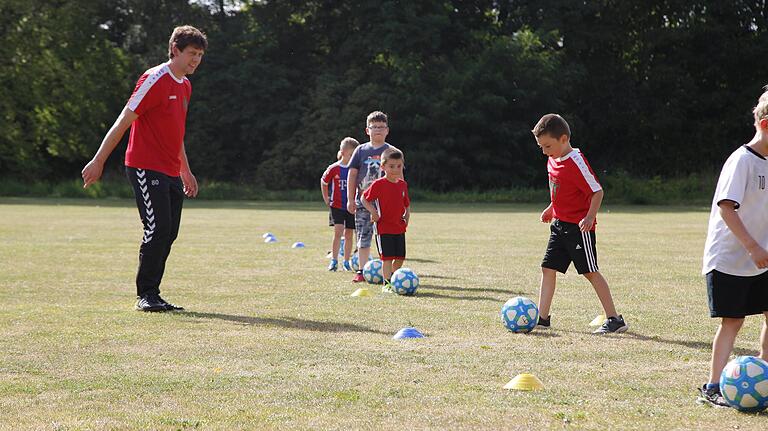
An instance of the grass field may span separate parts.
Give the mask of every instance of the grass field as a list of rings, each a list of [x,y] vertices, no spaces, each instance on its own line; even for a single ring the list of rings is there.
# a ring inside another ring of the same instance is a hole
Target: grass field
[[[707,208],[605,207],[599,217],[598,242],[601,268],[631,329],[626,335],[594,336],[588,324],[601,310],[587,281],[572,273],[560,278],[553,308],[553,329],[519,336],[506,331],[499,320],[500,306],[512,296],[537,297],[539,265],[549,230],[538,221],[539,206],[415,204],[408,239],[409,266],[420,275],[422,284],[415,298],[383,294],[354,299],[350,274],[325,271],[331,233],[320,205],[187,201],[180,234],[168,263],[162,290],[166,299],[188,307],[185,313],[145,314],[134,311],[134,277],[141,231],[136,208],[128,201],[1,199],[0,206],[0,428],[5,429],[559,429],[768,429],[768,414],[747,414],[695,404],[695,390],[706,378],[715,321],[708,317],[705,286],[699,271],[707,219]],[[760,320],[749,318],[735,346],[738,354],[756,353]],[[517,373],[538,375],[546,389],[535,392],[514,392],[501,388]],[[394,332],[412,324],[428,336],[419,340],[392,340]],[[260,236],[269,230],[280,242],[265,245]],[[306,249],[290,249],[293,241],[305,241]]]

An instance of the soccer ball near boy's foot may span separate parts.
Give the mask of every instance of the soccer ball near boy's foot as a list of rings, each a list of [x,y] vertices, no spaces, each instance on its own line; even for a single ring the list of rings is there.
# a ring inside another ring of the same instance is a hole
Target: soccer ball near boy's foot
[[[383,277],[382,272],[383,264],[380,259],[374,259],[366,263],[363,270],[363,276],[368,283],[373,284],[381,284],[383,281]]]
[[[760,358],[749,356],[739,356],[727,364],[721,375],[719,384],[722,395],[729,405],[741,411],[760,411],[768,408],[768,363]]]
[[[414,295],[419,285],[419,278],[410,268],[400,268],[393,273],[390,281],[391,285],[395,292],[401,295]]]
[[[509,300],[502,306],[501,313],[502,321],[509,330],[516,333],[527,333],[534,329],[538,322],[539,312],[535,303],[527,298],[518,296]]]

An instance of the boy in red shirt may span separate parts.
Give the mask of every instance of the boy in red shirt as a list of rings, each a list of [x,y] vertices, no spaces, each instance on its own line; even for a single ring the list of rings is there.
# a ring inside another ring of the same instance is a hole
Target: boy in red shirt
[[[607,319],[594,333],[599,334],[624,332],[629,328],[622,316],[617,314],[607,282],[598,269],[595,232],[596,218],[604,193],[591,168],[580,150],[572,148],[570,142],[570,129],[566,121],[558,114],[547,114],[542,117],[532,130],[538,145],[549,159],[547,165],[550,189],[551,203],[541,214],[540,220],[545,223],[551,222],[549,242],[541,265],[542,275],[539,302],[540,318],[538,324],[544,327],[550,327],[550,309],[555,289],[557,272],[565,273],[572,261],[578,273],[584,275],[591,283],[603,307]]]
[[[381,154],[381,166],[386,176],[373,182],[362,195],[361,202],[370,213],[372,222],[376,223],[377,245],[383,264],[384,290],[391,291],[389,281],[393,272],[402,267],[406,254],[405,232],[409,222],[410,214],[410,203],[407,184],[403,179],[403,170],[404,160],[403,153],[396,148],[390,147]]]
[[[198,183],[190,168],[184,146],[185,123],[192,87],[186,76],[193,74],[200,64],[207,45],[207,37],[195,27],[181,26],[174,29],[168,44],[169,61],[147,70],[138,80],[133,93],[119,116],[104,138],[95,156],[81,171],[85,188],[99,180],[106,160],[119,143],[127,129],[131,128],[125,159],[126,175],[133,188],[144,231],[139,253],[139,266],[136,277],[137,297],[136,310],[149,312],[183,310],[183,308],[167,302],[160,295],[160,286],[171,247],[178,234],[184,196],[195,197],[198,191]]]

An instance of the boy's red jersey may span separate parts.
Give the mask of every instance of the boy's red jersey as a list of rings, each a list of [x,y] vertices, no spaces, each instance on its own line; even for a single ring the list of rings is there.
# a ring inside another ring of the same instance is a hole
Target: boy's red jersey
[[[410,206],[407,182],[402,179],[398,179],[397,182],[391,182],[385,178],[380,178],[373,182],[369,188],[363,194],[363,198],[369,202],[379,201],[376,204],[380,218],[376,225],[378,234],[401,234],[406,232],[406,224],[404,218],[406,208]]]
[[[186,77],[179,79],[172,74],[167,62],[146,71],[140,78],[126,106],[139,116],[132,124],[124,164],[133,168],[154,170],[173,177],[179,177],[181,162],[180,153],[184,137],[187,109],[191,95],[191,84]]]
[[[587,214],[590,206],[592,195],[602,189],[584,155],[577,149],[573,149],[569,154],[559,158],[549,158],[547,165],[549,179],[550,193],[553,210],[553,216],[561,221],[578,224]]]

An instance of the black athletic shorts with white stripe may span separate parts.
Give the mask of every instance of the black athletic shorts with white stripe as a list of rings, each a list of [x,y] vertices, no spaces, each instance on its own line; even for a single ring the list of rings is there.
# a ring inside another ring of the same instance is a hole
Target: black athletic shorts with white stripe
[[[555,219],[551,224],[550,229],[551,233],[546,251],[541,266],[547,268],[555,270],[562,273],[566,272],[572,261],[579,275],[598,271],[595,231],[582,232],[577,224],[565,222]]]

